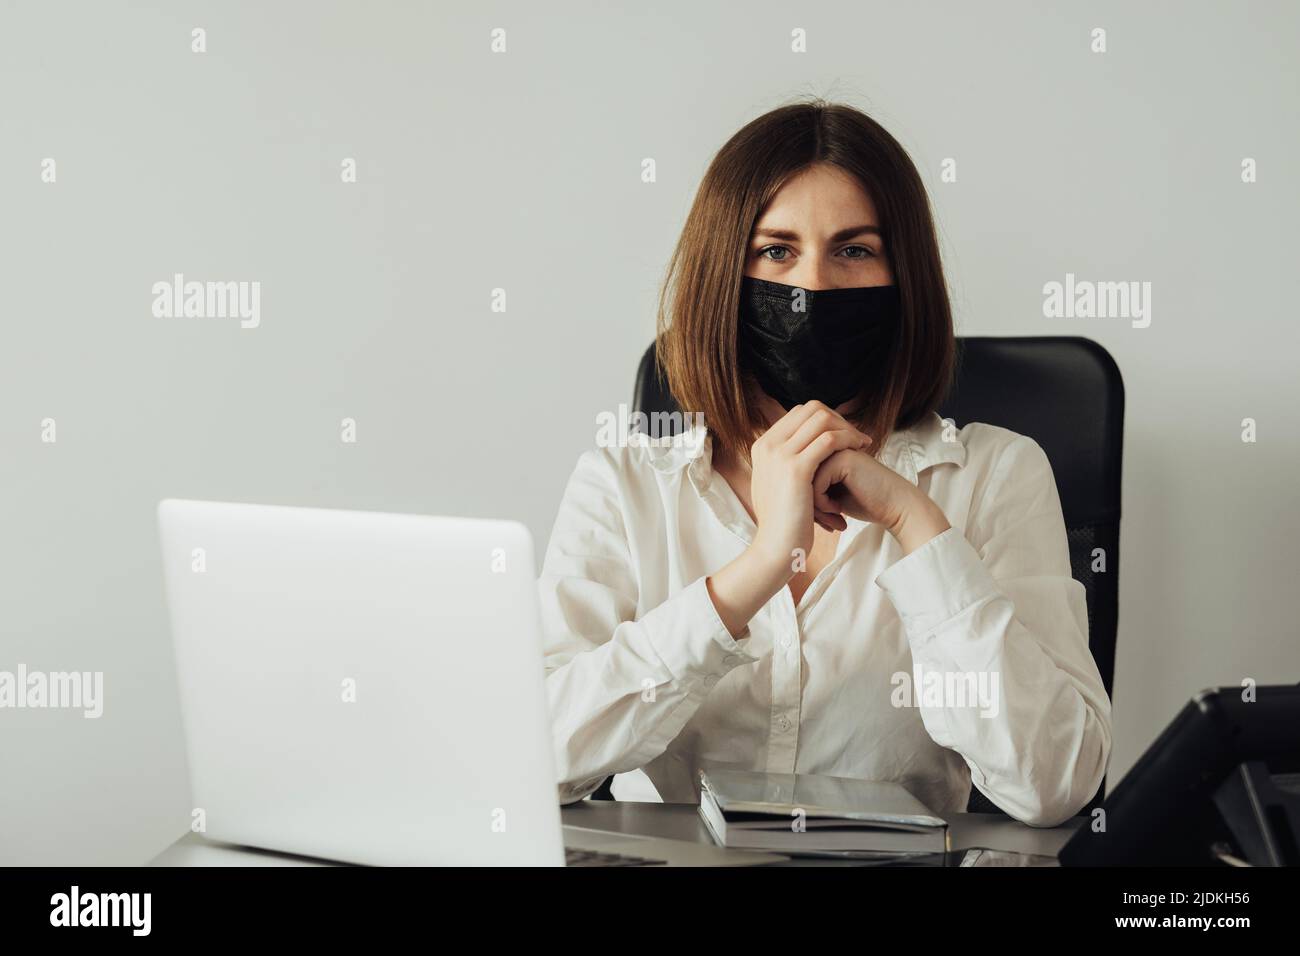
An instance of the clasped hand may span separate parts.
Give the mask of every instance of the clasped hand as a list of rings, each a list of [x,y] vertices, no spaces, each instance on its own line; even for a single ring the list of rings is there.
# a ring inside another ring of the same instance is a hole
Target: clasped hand
[[[892,531],[901,524],[918,493],[916,487],[874,458],[871,452],[872,439],[822,402],[814,401],[792,407],[751,445],[751,493],[758,529],[755,544],[774,559],[789,562],[797,549],[806,554],[812,547],[814,522],[829,531],[842,531],[848,526],[844,516],[880,524]]]

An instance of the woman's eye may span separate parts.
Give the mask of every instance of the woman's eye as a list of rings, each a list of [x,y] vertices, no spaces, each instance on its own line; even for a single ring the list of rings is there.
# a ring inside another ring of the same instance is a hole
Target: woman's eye
[[[770,245],[759,250],[757,254],[759,258],[767,258],[771,261],[778,262],[783,262],[787,260],[791,251],[788,247],[781,245]],[[845,258],[854,259],[864,259],[877,257],[875,251],[869,247],[862,245],[853,245],[844,248],[841,253]]]
[[[849,255],[845,258],[857,259],[874,257],[875,253],[871,248],[860,245],[853,245],[845,248],[842,252],[847,253],[851,250],[858,250],[862,253],[859,255]]]

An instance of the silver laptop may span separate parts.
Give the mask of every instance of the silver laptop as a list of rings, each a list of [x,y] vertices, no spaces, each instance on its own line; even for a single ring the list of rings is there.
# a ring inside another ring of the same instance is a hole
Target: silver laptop
[[[167,500],[159,504],[161,543],[191,781],[195,828],[209,839],[332,860],[381,865],[730,865],[771,862],[781,858],[685,842],[561,826],[544,681],[532,541],[526,528],[514,522],[191,501]]]

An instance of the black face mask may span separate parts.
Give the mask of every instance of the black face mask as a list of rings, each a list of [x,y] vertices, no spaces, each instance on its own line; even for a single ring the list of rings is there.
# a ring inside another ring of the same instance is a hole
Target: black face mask
[[[743,277],[740,295],[738,342],[740,367],[753,375],[764,391],[786,409],[816,399],[833,408],[858,396],[868,385],[879,382],[885,372],[901,321],[901,307],[897,286],[858,287],[810,291],[772,281]]]

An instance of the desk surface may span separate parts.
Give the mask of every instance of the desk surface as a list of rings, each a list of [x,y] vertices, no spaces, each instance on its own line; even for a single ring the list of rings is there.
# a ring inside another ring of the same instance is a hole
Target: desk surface
[[[694,805],[589,800],[561,808],[562,823],[566,825],[706,843],[713,842]],[[1061,826],[1053,828],[1032,828],[999,814],[961,813],[949,815],[951,848],[957,850],[979,847],[1054,857],[1084,819],[1077,817]],[[195,834],[187,834],[150,862],[150,866],[312,866],[329,865],[323,861],[213,842]]]

